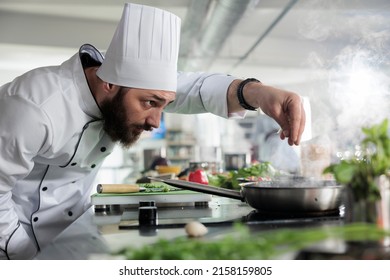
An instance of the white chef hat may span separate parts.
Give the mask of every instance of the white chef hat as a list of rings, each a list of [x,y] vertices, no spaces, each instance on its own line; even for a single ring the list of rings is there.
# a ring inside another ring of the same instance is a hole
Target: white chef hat
[[[180,37],[180,28],[181,22],[180,18],[169,12],[153,7],[138,4],[126,3],[124,7],[123,14],[112,40],[106,53],[105,58],[100,68],[98,69],[97,74],[103,81],[117,85],[128,87],[159,90],[176,91],[177,83],[177,65]]]

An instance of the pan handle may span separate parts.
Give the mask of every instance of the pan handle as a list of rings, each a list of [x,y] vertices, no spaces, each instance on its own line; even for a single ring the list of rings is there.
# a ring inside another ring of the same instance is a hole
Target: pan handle
[[[174,179],[165,179],[159,178],[149,177],[150,180],[162,182],[172,186],[188,190],[205,193],[235,199],[237,199],[241,201],[245,201],[245,199],[242,195],[240,191],[233,190],[215,187],[210,186],[193,182],[186,181]]]

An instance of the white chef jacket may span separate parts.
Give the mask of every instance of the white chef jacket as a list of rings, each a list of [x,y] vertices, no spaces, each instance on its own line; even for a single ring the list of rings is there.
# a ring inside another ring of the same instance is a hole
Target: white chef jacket
[[[101,113],[87,84],[79,54],[84,51],[93,52],[96,57],[102,61],[103,57],[92,45],[83,45],[79,52],[59,66],[43,67],[28,72],[0,88],[0,259],[30,259],[84,212],[90,205],[90,195],[94,178],[105,157],[109,155],[115,145],[102,129]],[[178,73],[178,87],[176,101],[165,111],[180,113],[196,113],[209,112],[227,118],[227,103],[220,100],[226,100],[227,89],[234,77],[221,74],[191,73]]]

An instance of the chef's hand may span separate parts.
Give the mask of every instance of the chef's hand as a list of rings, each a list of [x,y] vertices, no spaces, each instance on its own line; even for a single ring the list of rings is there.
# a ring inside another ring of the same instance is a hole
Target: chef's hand
[[[243,95],[246,102],[253,107],[259,108],[267,115],[271,117],[280,125],[281,129],[280,138],[283,139],[288,138],[289,145],[299,145],[302,133],[303,133],[305,125],[305,113],[302,100],[300,96],[292,92],[268,86],[258,82],[248,82],[243,89]],[[234,80],[229,87],[228,92],[228,112],[232,113],[244,110],[239,103],[237,95],[237,90],[239,85],[242,80]]]

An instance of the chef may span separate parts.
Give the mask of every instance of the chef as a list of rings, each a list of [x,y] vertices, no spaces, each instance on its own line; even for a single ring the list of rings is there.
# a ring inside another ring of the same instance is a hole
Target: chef
[[[143,131],[159,127],[161,112],[192,113],[209,112],[225,118],[244,115],[246,110],[260,108],[268,115],[276,120],[283,130],[280,137],[287,140],[290,145],[298,145],[305,123],[305,116],[299,95],[286,91],[267,86],[254,79],[241,80],[228,75],[204,73],[177,73],[177,64],[180,35],[180,19],[169,12],[148,6],[126,3],[121,19],[105,56],[92,45],[83,45],[75,55],[60,65],[35,69],[20,76],[0,88],[0,259],[31,259],[43,248],[90,207],[90,196],[94,179],[103,161],[118,143],[124,147],[128,147],[135,143]]]

